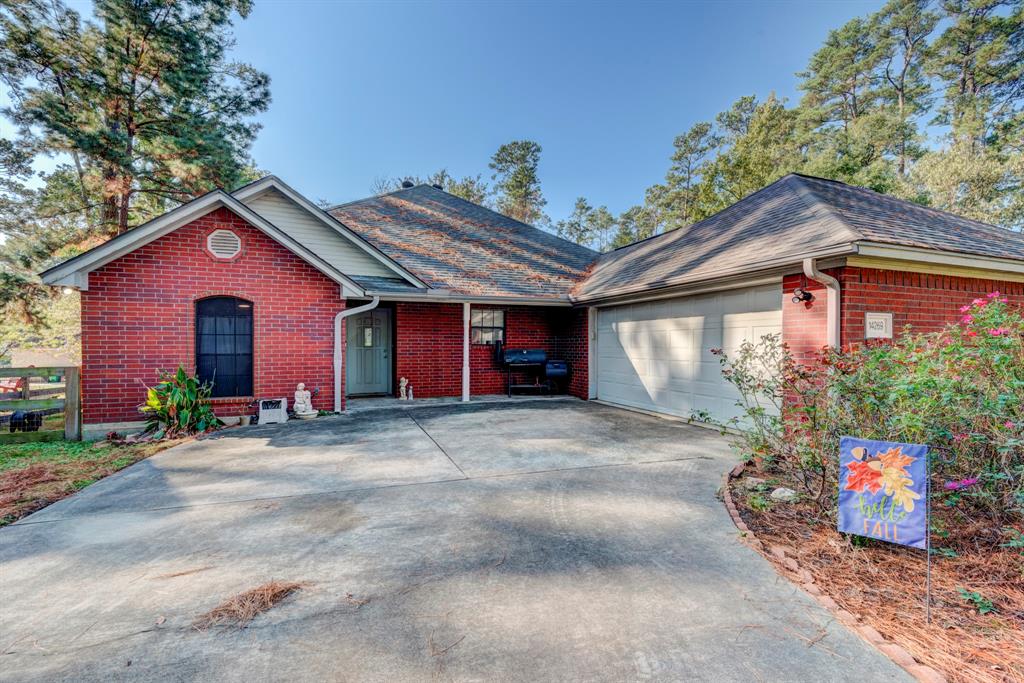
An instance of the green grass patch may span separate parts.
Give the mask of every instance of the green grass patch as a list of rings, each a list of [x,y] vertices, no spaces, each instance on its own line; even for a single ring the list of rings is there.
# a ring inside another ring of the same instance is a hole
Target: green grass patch
[[[59,441],[16,444],[0,444],[0,526],[7,525],[28,514],[80,490],[113,473],[180,442],[171,440],[134,444],[113,444],[109,442],[85,442]]]

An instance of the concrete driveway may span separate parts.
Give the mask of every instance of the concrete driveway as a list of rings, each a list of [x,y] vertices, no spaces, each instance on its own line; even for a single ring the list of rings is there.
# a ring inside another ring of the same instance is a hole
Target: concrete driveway
[[[6,680],[508,680],[654,680],[749,681],[908,680],[903,673],[775,573],[767,562],[742,545],[714,491],[732,459],[722,438],[712,431],[577,400],[389,410],[289,424],[237,429],[163,452],[0,531],[0,677]],[[307,587],[244,629],[195,631],[190,622],[228,597],[272,579],[305,582]]]

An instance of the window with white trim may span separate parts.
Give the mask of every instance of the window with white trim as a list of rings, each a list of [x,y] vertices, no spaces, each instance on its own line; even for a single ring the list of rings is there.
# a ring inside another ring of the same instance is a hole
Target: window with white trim
[[[478,344],[492,345],[498,343],[504,343],[505,335],[505,311],[500,309],[471,309],[471,327],[470,331],[471,343]]]

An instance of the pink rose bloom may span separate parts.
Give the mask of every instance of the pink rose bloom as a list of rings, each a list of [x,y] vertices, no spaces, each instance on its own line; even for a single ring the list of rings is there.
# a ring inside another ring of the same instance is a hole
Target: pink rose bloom
[[[964,324],[968,324],[972,323],[974,319],[973,316],[968,314],[968,315],[963,316],[962,321]]]
[[[968,434],[964,433],[958,433],[954,435],[954,441],[956,442],[960,442],[965,440],[968,438]]]
[[[1004,423],[1004,427],[1010,429],[1014,428],[1015,424],[1011,421],[1010,422],[1009,420]]]
[[[989,334],[992,336],[1003,336],[1009,334],[1009,330],[1006,328],[994,328],[989,330]]]
[[[1000,292],[999,291],[995,291],[987,295],[989,299],[994,299],[999,298],[1000,294]]]
[[[972,303],[977,306],[983,306],[988,302],[984,299],[979,298],[975,298]]]
[[[961,313],[965,313],[969,311],[971,307],[972,306],[968,304],[961,307],[960,310]]]

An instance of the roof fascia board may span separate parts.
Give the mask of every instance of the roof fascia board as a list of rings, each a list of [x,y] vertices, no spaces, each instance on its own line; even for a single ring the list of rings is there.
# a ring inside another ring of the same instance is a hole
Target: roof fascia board
[[[924,263],[1024,274],[1024,261],[919,248],[868,242],[861,242],[859,246],[859,256],[874,257],[906,261],[916,261]]]
[[[367,296],[379,296],[381,301],[409,302],[486,304],[493,305],[519,305],[561,307],[571,307],[572,303],[566,298],[498,297],[475,296],[456,293],[439,293],[439,290],[432,290],[428,293],[421,294],[411,293],[382,292],[367,290]]]
[[[859,247],[853,243],[844,243],[814,251],[767,260],[754,264],[725,269],[711,277],[682,278],[659,283],[655,286],[646,286],[633,288],[623,287],[594,296],[570,297],[574,304],[596,305],[600,302],[632,295],[643,295],[647,292],[656,290],[660,291],[717,281],[726,278],[752,275],[776,269],[792,268],[795,263],[798,267],[806,257],[819,259],[844,256],[857,253]]]
[[[731,278],[715,282],[707,282],[696,285],[674,287],[647,294],[640,293],[619,297],[585,305],[602,308],[634,303],[690,296],[727,290],[774,284],[781,284],[783,277],[781,272],[760,275]]]
[[[233,196],[241,201],[254,198],[272,189],[277,190],[330,228],[349,240],[356,246],[416,287],[424,289],[428,288],[425,283],[363,238],[351,230],[337,219],[325,212],[278,178],[271,175],[236,191]]]
[[[153,240],[171,232],[179,227],[208,213],[224,205],[222,193],[214,191],[176,208],[134,229],[115,237],[100,245],[41,273],[42,281],[47,284],[58,284],[57,280],[65,280],[70,276],[80,273],[86,273],[122,256]]]
[[[259,229],[307,263],[337,283],[360,295],[364,294],[364,289],[291,238],[267,220],[233,197],[218,189],[179,207],[133,230],[115,238],[81,255],[42,273],[42,279],[45,284],[70,286],[88,290],[88,273],[129,253],[221,207],[229,209]]]

